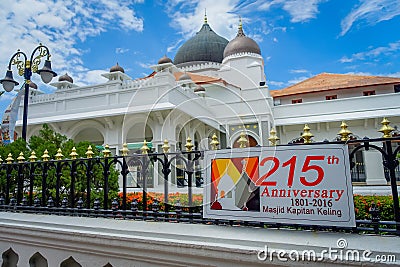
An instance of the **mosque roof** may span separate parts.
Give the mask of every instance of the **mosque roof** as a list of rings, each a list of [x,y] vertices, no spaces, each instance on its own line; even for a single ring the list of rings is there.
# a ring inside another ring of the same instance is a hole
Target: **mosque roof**
[[[215,33],[207,22],[207,17],[206,17],[203,25],[199,32],[194,36],[184,43],[179,49],[175,56],[174,60],[174,64],[177,65],[190,62],[217,62],[221,63],[223,59],[223,52],[229,41]]]
[[[172,60],[168,57],[165,55],[163,57],[158,60],[158,64],[160,65],[161,64],[172,63]]]
[[[69,81],[67,82],[73,83],[73,81],[72,77],[70,77],[66,72],[65,74],[59,77],[58,80],[60,82],[65,81]]]
[[[389,77],[373,76],[362,76],[360,75],[342,74],[322,73],[315,76],[293,85],[280,90],[272,90],[270,93],[272,97],[279,97],[299,94],[333,90],[346,89],[358,87],[363,87],[368,86],[388,84],[400,84],[400,78]]]
[[[119,71],[123,73],[124,73],[124,69],[118,64],[118,61],[115,66],[114,64],[114,66],[110,68],[110,72],[115,72]]]
[[[261,51],[259,45],[252,39],[246,36],[243,31],[242,22],[240,21],[237,35],[234,39],[229,42],[227,46],[226,46],[223,54],[224,58],[229,56],[232,55],[242,53],[253,53],[261,55]]]

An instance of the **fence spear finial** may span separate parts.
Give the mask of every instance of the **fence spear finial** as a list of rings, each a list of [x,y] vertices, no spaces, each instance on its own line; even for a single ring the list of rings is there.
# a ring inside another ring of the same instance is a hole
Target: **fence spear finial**
[[[104,156],[105,157],[109,157],[111,155],[111,151],[109,150],[109,146],[110,145],[106,144],[103,151],[102,152]]]
[[[50,155],[49,157],[48,150],[46,149],[43,154],[42,156],[42,160],[45,162],[49,161]]]
[[[89,145],[86,152],[85,153],[85,154],[88,159],[92,158],[94,153],[92,149],[92,147],[93,146]]]
[[[279,142],[280,138],[277,136],[276,132],[277,133],[275,129],[273,127],[270,132],[270,135],[268,139],[270,143],[271,146],[276,146],[278,140]]]
[[[29,158],[30,162],[34,162],[38,159],[37,158],[35,151],[32,151],[30,157]]]
[[[167,139],[165,139],[163,143],[162,150],[163,148],[163,153],[169,153],[169,149],[170,149],[169,143]]]
[[[76,149],[77,148],[73,147],[70,154],[71,159],[77,159],[78,153],[77,154]]]
[[[20,152],[20,153],[17,159],[19,163],[23,163],[25,160],[25,158],[23,152]]]
[[[187,141],[185,145],[186,149],[186,151],[191,152],[193,148],[194,145],[192,143],[192,139],[189,137],[187,137]]]
[[[343,120],[340,126],[341,129],[338,134],[340,137],[342,142],[343,141],[347,141],[351,138],[348,137],[353,133],[349,130],[348,131],[348,126]]]
[[[125,143],[124,142],[123,147],[121,150],[121,155],[124,156],[128,156],[129,151],[127,143]]]
[[[57,154],[55,156],[56,160],[63,160],[61,159],[65,156],[62,154],[62,151],[60,147],[57,151]]]
[[[236,142],[238,142],[240,146],[238,147],[242,148],[246,148],[248,141],[247,137],[246,139],[246,134],[243,130],[240,134],[240,137],[238,141]]]
[[[12,155],[13,154],[9,153],[7,159],[6,157],[7,164],[12,164],[14,159],[13,160]]]
[[[150,149],[147,145],[147,141],[145,140],[144,139],[143,146],[141,148],[142,154],[148,154],[148,152]]]
[[[311,138],[315,136],[311,133],[309,126],[306,123],[303,129],[303,134],[300,136],[304,139],[304,143],[307,144],[312,142]]]
[[[394,128],[389,125],[390,123],[390,122],[386,117],[381,121],[382,126],[378,131],[382,133],[383,133],[383,138],[388,138],[392,137],[391,131],[392,133],[394,130]]]
[[[212,151],[213,150],[217,150],[219,145],[219,143],[217,135],[214,133],[212,137],[212,141],[210,143]]]

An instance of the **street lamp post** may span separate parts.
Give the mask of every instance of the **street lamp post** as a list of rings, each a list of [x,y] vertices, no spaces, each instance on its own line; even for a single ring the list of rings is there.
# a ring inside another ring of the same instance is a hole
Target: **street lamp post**
[[[49,50],[45,45],[39,44],[33,51],[31,55],[29,61],[26,54],[18,49],[16,53],[11,57],[6,74],[5,78],[0,80],[1,85],[2,84],[5,91],[9,92],[13,90],[14,86],[19,85],[19,83],[13,79],[13,74],[11,70],[11,65],[16,65],[19,75],[24,77],[25,82],[24,89],[25,89],[24,96],[23,118],[22,133],[22,137],[26,142],[27,126],[28,111],[29,89],[29,84],[31,80],[32,73],[38,73],[41,77],[42,81],[47,84],[57,75],[51,68],[50,54]],[[45,61],[42,69],[38,69],[42,57],[48,57]],[[36,57],[35,54],[39,54]],[[21,60],[21,56],[23,57]]]

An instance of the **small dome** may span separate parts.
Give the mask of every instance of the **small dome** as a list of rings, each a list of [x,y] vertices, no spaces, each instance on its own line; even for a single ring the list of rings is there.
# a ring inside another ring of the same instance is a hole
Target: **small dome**
[[[194,90],[195,93],[202,93],[206,91],[205,88],[200,85],[198,85]]]
[[[256,42],[252,39],[246,36],[245,35],[243,31],[242,24],[241,22],[240,22],[237,35],[234,39],[229,42],[227,46],[226,46],[223,54],[224,58],[228,57],[228,56],[240,53],[253,53],[261,55],[261,51],[260,48]]]
[[[67,82],[73,83],[73,81],[72,77],[70,77],[66,72],[65,74],[59,77],[58,81],[60,82],[65,81],[69,81]]]
[[[110,73],[112,72],[116,72],[119,71],[123,73],[124,73],[124,70],[117,62],[116,65],[110,68]]]
[[[205,16],[205,20],[203,25],[199,32],[195,33],[197,34],[191,38],[182,45],[177,52],[174,58],[174,63],[175,65],[192,62],[217,62],[221,63],[223,59],[223,52],[225,48],[229,41],[220,36],[213,31],[207,22],[207,18]]]
[[[29,85],[30,88],[34,89],[38,89],[37,83],[36,85],[34,82],[30,82]]]
[[[159,65],[161,64],[172,63],[172,60],[165,55],[163,57],[159,59],[158,63]]]
[[[191,77],[185,72],[184,74],[180,76],[178,80],[181,81],[187,80],[191,80]]]

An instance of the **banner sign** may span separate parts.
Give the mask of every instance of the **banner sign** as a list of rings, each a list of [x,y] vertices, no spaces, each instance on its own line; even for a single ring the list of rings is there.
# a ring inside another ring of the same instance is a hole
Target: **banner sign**
[[[277,223],[356,227],[355,219],[349,159],[347,146],[339,144],[324,144],[322,145],[305,145],[266,147],[257,147],[209,151],[205,152],[205,184],[203,201],[205,218],[268,222]]]

